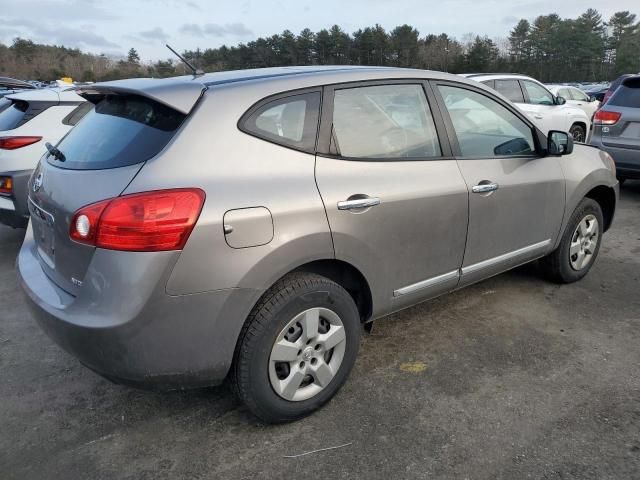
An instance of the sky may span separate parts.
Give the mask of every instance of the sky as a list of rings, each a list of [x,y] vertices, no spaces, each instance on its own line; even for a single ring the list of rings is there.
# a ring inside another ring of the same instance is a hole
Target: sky
[[[486,0],[325,0],[321,2],[308,0],[224,0],[218,1],[190,0],[0,0],[0,43],[9,44],[18,36],[42,43],[76,47],[89,52],[122,56],[133,46],[145,62],[172,57],[163,44],[168,43],[178,51],[237,44],[281,32],[287,28],[295,33],[307,27],[315,31],[338,24],[348,33],[378,23],[388,30],[406,22],[418,29],[421,36],[431,33],[446,33],[460,39],[469,33],[507,38],[510,30],[521,17],[531,21],[540,14],[557,13],[561,16],[574,18],[592,6],[607,19],[616,11],[629,10],[640,17],[640,3],[636,0],[611,0],[590,5],[583,0],[541,1]]]

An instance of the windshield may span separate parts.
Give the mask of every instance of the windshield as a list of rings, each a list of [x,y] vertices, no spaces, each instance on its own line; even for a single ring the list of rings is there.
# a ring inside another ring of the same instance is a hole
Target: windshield
[[[150,159],[162,150],[174,135],[186,116],[168,107],[147,98],[135,95],[106,95],[84,118],[81,122],[66,135],[58,145],[66,160],[62,162],[50,155],[47,160],[60,168],[85,170],[113,168],[136,164]]]

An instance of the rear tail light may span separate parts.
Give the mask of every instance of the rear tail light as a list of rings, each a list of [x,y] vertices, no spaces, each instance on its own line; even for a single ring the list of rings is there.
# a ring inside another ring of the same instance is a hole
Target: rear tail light
[[[0,176],[0,194],[12,194],[13,190],[13,182],[12,177],[6,177],[2,176],[1,178]]]
[[[616,123],[621,118],[621,113],[617,112],[602,110],[598,110],[594,117],[594,124],[605,125],[612,125]]]
[[[40,136],[13,136],[9,137],[0,137],[0,149],[11,150],[21,148],[38,142],[43,138]]]
[[[73,215],[70,228],[70,237],[75,241],[105,249],[129,251],[162,251],[183,249],[200,214],[205,198],[205,193],[199,189],[172,189],[133,194],[102,201],[82,208]]]

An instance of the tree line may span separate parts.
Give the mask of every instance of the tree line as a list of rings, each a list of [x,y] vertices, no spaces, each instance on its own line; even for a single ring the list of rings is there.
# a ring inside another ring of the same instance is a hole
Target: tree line
[[[287,29],[281,33],[237,45],[184,51],[182,55],[204,72],[238,69],[298,65],[361,65],[392,66],[440,70],[454,73],[471,72],[517,72],[531,75],[544,82],[591,81],[610,80],[623,73],[640,73],[640,26],[635,15],[627,11],[616,12],[606,21],[597,10],[589,9],[575,19],[563,18],[556,14],[540,15],[533,22],[523,19],[517,22],[507,38],[497,39],[471,34],[457,40],[445,33],[421,35],[417,29],[406,24],[388,31],[378,24],[349,34],[338,25],[315,32],[307,28],[296,34]],[[27,39],[16,38],[10,46],[0,45],[0,74],[19,78],[47,80],[68,76],[81,81],[96,81],[143,76],[164,77],[189,73],[184,65],[175,58],[143,64],[136,49],[130,49],[126,57],[118,59],[83,52],[78,49],[37,44]]]

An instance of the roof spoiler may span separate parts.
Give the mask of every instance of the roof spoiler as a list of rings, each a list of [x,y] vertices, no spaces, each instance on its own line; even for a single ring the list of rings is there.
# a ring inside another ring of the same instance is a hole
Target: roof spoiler
[[[184,79],[150,79],[142,78],[100,83],[76,87],[76,93],[94,104],[99,102],[105,95],[110,94],[122,95],[127,94],[143,96],[169,107],[184,114],[188,115],[207,88],[204,84]]]

